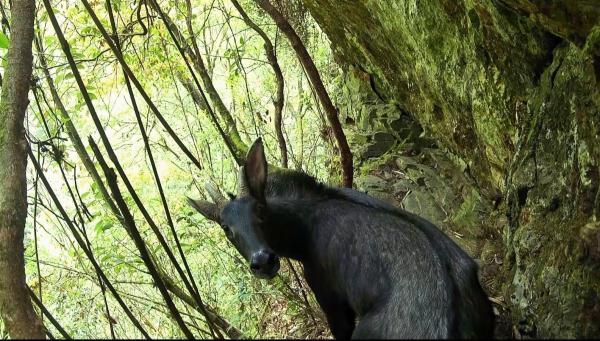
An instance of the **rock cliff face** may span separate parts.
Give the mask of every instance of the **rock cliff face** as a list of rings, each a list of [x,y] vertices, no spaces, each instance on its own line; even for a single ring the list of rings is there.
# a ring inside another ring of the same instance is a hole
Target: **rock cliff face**
[[[358,187],[422,214],[437,223],[467,249],[482,265],[482,277],[501,317],[499,336],[580,337],[600,336],[600,4],[597,0],[566,1],[550,0],[432,0],[378,1],[303,0],[311,14],[330,39],[336,60],[347,71],[336,97],[352,140],[359,170]]]

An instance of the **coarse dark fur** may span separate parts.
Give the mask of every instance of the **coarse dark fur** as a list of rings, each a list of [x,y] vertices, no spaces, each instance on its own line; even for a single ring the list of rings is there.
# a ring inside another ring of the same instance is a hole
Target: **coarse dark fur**
[[[304,265],[304,275],[326,316],[333,335],[337,338],[487,338],[493,337],[494,319],[491,305],[477,278],[477,265],[461,248],[435,226],[426,220],[355,190],[332,188],[319,183],[312,176],[296,171],[278,171],[267,174],[262,144],[259,151],[251,150],[244,171],[249,190],[248,194],[232,199],[222,211],[219,219],[229,239],[250,262],[253,270],[258,277],[271,278],[279,267],[278,256],[299,260]],[[253,152],[263,155],[252,156]]]

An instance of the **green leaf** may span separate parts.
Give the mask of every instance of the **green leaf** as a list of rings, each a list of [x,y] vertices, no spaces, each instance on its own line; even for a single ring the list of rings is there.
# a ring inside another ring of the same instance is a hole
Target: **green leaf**
[[[0,48],[5,49],[7,49],[8,48],[10,44],[10,40],[9,39],[4,33],[0,32]]]
[[[44,38],[44,44],[47,46],[53,45],[53,44],[57,43],[57,38],[54,36],[47,36],[45,37]]]
[[[109,229],[113,227],[113,222],[109,220],[98,220],[95,225],[94,228],[95,231],[97,235],[101,234]]]
[[[110,221],[104,221],[101,227],[103,231],[105,231],[113,227],[113,223]]]

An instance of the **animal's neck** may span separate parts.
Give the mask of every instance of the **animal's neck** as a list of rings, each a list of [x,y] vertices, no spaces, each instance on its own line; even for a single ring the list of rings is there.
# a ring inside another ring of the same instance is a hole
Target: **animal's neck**
[[[310,211],[306,205],[300,200],[290,200],[288,201],[270,201],[267,205],[267,214],[263,225],[266,230],[265,235],[268,244],[275,252],[281,256],[301,261],[305,260],[309,249],[310,231],[307,219],[310,215]]]

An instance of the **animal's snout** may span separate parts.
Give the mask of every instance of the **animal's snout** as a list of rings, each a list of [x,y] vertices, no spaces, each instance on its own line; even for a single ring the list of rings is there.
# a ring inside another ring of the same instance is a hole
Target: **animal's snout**
[[[254,253],[251,258],[250,265],[251,270],[256,271],[263,270],[264,268],[274,264],[278,257],[272,252],[265,250],[261,250]]]
[[[256,252],[251,256],[250,263],[250,268],[253,273],[258,277],[263,278],[270,278],[274,277],[277,272],[279,268],[279,257],[271,251],[262,249]]]

